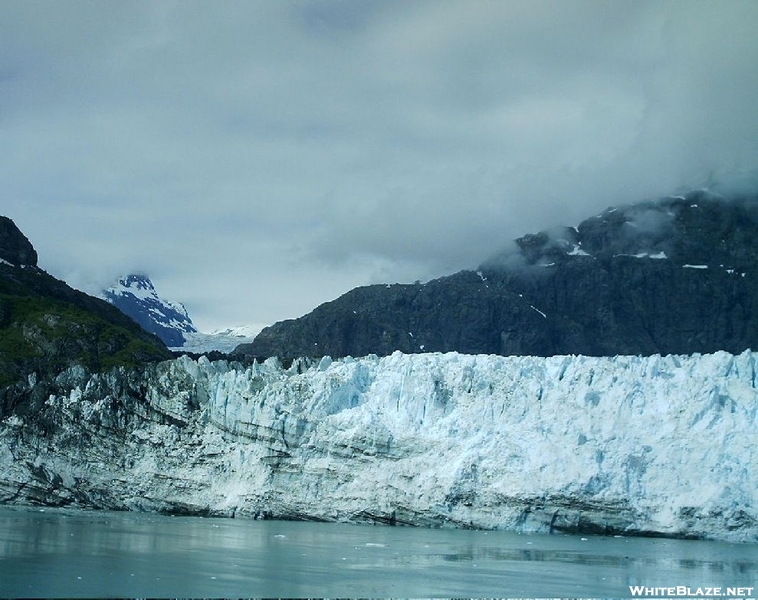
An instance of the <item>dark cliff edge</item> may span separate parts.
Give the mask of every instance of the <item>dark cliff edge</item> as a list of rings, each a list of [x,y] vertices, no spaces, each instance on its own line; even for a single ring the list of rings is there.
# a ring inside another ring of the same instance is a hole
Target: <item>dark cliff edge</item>
[[[158,338],[143,331],[140,326],[108,303],[71,288],[65,283],[53,277],[37,266],[37,256],[31,244],[8,217],[0,217],[0,417],[12,409],[25,394],[24,389],[75,365],[94,371],[120,366],[136,366],[146,362],[171,358],[171,354]]]
[[[476,271],[465,271],[422,284],[377,285],[358,288],[298,319],[279,322],[263,330],[252,343],[238,346],[234,355],[264,357],[388,355],[397,349],[405,353],[448,352],[548,356],[562,354],[608,355],[633,354],[705,353],[723,350],[735,353],[758,346],[758,194],[749,194],[724,198],[702,191],[607,210],[577,226],[522,236],[507,250],[483,263]]]

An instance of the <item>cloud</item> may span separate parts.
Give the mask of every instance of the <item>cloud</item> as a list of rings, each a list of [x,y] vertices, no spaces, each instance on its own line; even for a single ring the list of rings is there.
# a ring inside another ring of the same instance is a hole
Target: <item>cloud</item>
[[[43,267],[90,291],[133,268],[151,273],[161,293],[185,303],[202,328],[296,317],[358,284],[425,278],[477,265],[512,239],[528,232],[574,223],[609,206],[658,196],[718,178],[758,172],[758,121],[753,114],[758,85],[757,3],[745,2],[476,1],[232,1],[212,6],[206,2],[28,2],[7,4],[0,27],[0,142],[5,150],[0,172],[6,199],[3,212],[14,218],[37,247]]]

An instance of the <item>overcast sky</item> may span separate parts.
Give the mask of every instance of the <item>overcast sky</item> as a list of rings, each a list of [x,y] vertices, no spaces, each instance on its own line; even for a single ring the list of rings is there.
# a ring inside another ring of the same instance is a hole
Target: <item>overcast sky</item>
[[[477,265],[517,236],[557,225],[572,225],[612,205],[660,196],[758,168],[758,1],[511,1],[443,0],[86,1],[0,0],[0,213],[12,217],[37,248],[43,269],[90,293],[131,271],[147,272],[164,298],[183,302],[201,331],[241,324],[261,326],[303,314],[360,284],[425,280]]]

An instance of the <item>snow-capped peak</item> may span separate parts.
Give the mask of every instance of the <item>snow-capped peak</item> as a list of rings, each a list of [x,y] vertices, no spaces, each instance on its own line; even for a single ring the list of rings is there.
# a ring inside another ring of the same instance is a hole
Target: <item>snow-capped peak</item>
[[[193,333],[197,331],[185,307],[180,303],[175,303],[164,300],[158,294],[150,278],[144,274],[130,274],[119,279],[117,283],[103,292],[103,298],[114,305],[137,322],[145,329],[161,338],[167,346],[183,346],[185,333]]]
[[[197,331],[193,324],[185,307],[182,303],[171,302],[164,299],[159,296],[151,280],[147,275],[137,274],[133,274],[120,278],[117,284],[107,289],[104,294],[129,295],[140,301],[150,301],[166,307],[169,312],[175,312],[183,317],[175,323],[183,331],[192,332]]]
[[[199,353],[215,351],[229,353],[240,343],[250,343],[263,326],[238,326],[225,328],[209,333],[202,333],[197,330],[183,304],[168,301],[160,297],[149,277],[144,274],[130,274],[119,279],[117,283],[104,291],[102,297],[139,323],[143,328],[159,337],[171,350]]]
[[[108,289],[119,290],[127,290],[131,293],[142,296],[152,295],[157,297],[154,285],[148,276],[143,274],[131,274],[124,277],[121,277],[116,285]]]

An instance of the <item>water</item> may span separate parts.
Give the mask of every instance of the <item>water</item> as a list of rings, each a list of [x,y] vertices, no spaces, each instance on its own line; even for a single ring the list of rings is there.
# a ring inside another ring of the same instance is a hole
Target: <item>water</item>
[[[714,542],[586,536],[520,535],[514,533],[317,523],[155,516],[149,514],[0,508],[0,597],[327,597],[580,596],[630,597],[629,585],[709,587],[757,586],[758,582],[758,545],[739,545]]]

